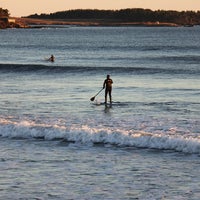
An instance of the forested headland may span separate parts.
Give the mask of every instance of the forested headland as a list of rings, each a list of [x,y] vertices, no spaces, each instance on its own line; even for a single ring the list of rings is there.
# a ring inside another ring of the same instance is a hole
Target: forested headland
[[[149,9],[136,8],[132,8],[117,10],[109,10],[87,9],[79,9],[62,11],[48,14],[34,14],[27,16],[19,18],[15,18],[11,19],[9,11],[6,9],[0,8],[0,28],[13,28],[11,27],[20,28],[25,28],[30,27],[28,25],[53,25],[57,24],[89,26],[189,26],[200,25],[200,11],[187,11],[159,10],[153,11]]]
[[[78,21],[90,21],[102,23],[106,24],[113,23],[130,23],[128,24],[135,23],[137,24],[150,23],[160,24],[165,23],[171,23],[179,25],[200,25],[200,11],[195,12],[195,11],[170,11],[161,10],[153,11],[149,9],[134,8],[132,9],[110,10],[85,9],[70,10],[58,12],[47,14],[34,14],[26,17],[26,18],[41,19],[59,20]]]
[[[14,18],[10,18],[10,14],[8,9],[6,9],[0,8],[0,29],[13,28],[25,28],[29,27],[27,26],[20,20],[19,21]]]

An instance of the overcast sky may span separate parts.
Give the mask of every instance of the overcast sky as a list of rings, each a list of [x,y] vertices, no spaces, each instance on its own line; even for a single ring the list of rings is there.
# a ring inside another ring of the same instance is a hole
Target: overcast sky
[[[0,0],[0,7],[7,9],[10,11],[11,16],[15,16],[17,17],[26,16],[32,14],[50,13],[67,10],[74,9],[113,9],[134,8],[146,8],[154,10],[162,9],[165,10],[176,10],[180,11],[185,10],[193,10],[195,11],[200,10],[200,0]]]

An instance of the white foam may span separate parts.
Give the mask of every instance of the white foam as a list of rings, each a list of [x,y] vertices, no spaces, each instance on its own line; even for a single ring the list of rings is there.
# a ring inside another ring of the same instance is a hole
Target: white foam
[[[32,121],[28,121],[24,120],[18,123],[7,120],[1,121],[0,130],[0,136],[10,138],[25,138],[23,139],[32,138],[44,138],[45,140],[64,139],[68,141],[81,143],[86,144],[92,143],[93,144],[98,143],[114,145],[121,146],[133,147],[152,148],[164,150],[165,149],[188,153],[200,153],[200,139],[197,134],[197,136],[191,135],[187,137],[182,135],[172,134],[168,134],[160,132],[158,133],[153,133],[141,131],[128,130],[116,128],[108,128],[104,127],[100,128],[96,127],[91,127],[87,125],[82,126],[78,125],[73,125],[67,126],[55,124],[54,125],[44,124],[37,124]]]

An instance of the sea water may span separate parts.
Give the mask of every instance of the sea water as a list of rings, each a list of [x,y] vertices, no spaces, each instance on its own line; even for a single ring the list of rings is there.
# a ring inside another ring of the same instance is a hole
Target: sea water
[[[0,31],[0,172],[0,199],[119,199],[167,199],[198,200],[200,196],[200,61],[200,27],[96,27],[57,26],[34,29],[9,29]],[[104,90],[93,101],[89,100],[101,89],[107,74],[113,79],[112,106],[101,105],[104,100]],[[53,53],[56,62],[50,64],[47,60]]]

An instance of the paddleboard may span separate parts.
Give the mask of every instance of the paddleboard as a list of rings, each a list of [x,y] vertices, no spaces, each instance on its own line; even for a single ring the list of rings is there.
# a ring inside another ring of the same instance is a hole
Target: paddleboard
[[[106,106],[112,106],[114,104],[112,103],[99,102],[94,102],[94,105],[99,106],[103,105]]]
[[[126,107],[131,105],[131,102],[117,102],[119,101],[114,102],[114,100],[110,105],[110,103],[109,101],[106,105],[105,102],[98,101],[94,101],[93,104],[93,105],[100,106],[105,105],[103,106],[112,107],[112,106],[119,107]]]

